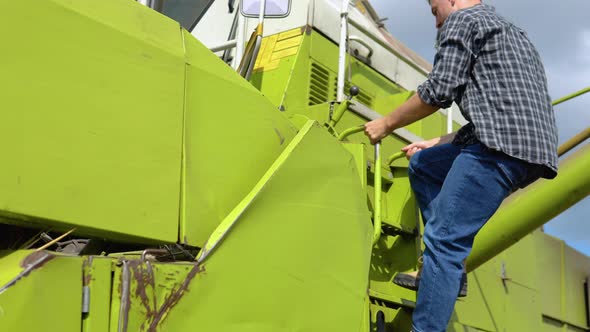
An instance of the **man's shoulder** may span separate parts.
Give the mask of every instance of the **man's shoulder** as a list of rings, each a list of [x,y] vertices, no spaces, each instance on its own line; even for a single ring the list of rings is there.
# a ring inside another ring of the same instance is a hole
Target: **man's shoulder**
[[[499,18],[496,12],[494,7],[484,4],[478,4],[473,6],[459,10],[451,14],[448,18],[456,22],[472,22],[479,21],[483,19],[494,19]]]
[[[450,14],[444,24],[450,26],[463,25],[468,25],[474,23],[480,19],[485,14],[485,10],[482,10],[481,5],[478,5],[458,10]]]
[[[492,29],[492,31],[502,26],[506,25],[506,21],[502,17],[497,14],[494,7],[484,4],[479,4],[474,6],[456,11],[450,15],[445,23],[447,29],[453,31],[461,31],[463,32],[484,30],[479,32],[485,34],[485,31]]]

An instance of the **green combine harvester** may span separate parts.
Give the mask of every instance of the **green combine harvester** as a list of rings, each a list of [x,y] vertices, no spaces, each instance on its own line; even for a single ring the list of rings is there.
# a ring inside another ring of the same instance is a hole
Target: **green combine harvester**
[[[241,1],[133,0],[22,0],[2,2],[0,137],[3,155],[0,173],[0,332],[58,331],[63,332],[209,331],[238,332],[335,331],[409,332],[416,293],[391,283],[396,273],[415,270],[421,250],[421,218],[407,178],[408,161],[398,151],[408,143],[453,132],[466,123],[455,106],[396,132],[374,148],[360,131],[364,122],[384,115],[409,98],[431,69],[430,65],[386,32],[368,1],[316,0],[245,0]],[[585,145],[561,160],[559,177],[552,181],[541,180],[510,197],[477,238],[469,261],[469,295],[458,300],[448,331],[523,332],[590,331],[589,287],[590,259],[540,230],[541,225],[590,194],[590,145]],[[561,154],[589,137],[589,129],[561,149]]]

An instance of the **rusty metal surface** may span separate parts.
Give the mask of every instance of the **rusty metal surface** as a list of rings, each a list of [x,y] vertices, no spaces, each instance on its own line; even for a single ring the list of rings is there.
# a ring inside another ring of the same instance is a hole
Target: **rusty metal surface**
[[[159,325],[166,317],[170,311],[182,298],[187,292],[190,284],[197,274],[205,271],[204,267],[196,263],[161,263],[143,259],[130,259],[122,258],[117,265],[120,269],[120,283],[116,290],[119,295],[117,299],[120,304],[118,311],[117,332],[133,331],[156,331]],[[117,300],[110,305],[116,305]]]
[[[0,295],[9,288],[14,285],[20,280],[24,277],[28,275],[33,271],[40,268],[56,256],[45,251],[35,251],[23,259],[20,265],[24,270],[22,271],[10,281],[0,288]]]
[[[157,312],[153,320],[148,329],[149,332],[155,332],[159,323],[166,315],[178,302],[186,292],[190,283],[197,274],[204,271],[204,268],[203,268],[197,264],[195,264],[178,289],[172,293],[160,307]]]
[[[130,278],[129,263],[127,260],[123,260],[122,263],[121,286],[120,294],[121,294],[119,317],[118,326],[118,332],[123,332],[127,331],[129,310],[130,306],[130,297],[129,299],[130,291]]]

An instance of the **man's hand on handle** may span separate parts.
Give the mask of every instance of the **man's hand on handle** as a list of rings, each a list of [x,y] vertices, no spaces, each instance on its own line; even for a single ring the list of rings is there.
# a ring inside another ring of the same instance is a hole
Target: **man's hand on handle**
[[[437,144],[440,140],[440,138],[437,138],[429,140],[412,143],[402,148],[401,150],[406,153],[406,157],[408,160],[417,152],[431,147]]]
[[[385,137],[391,133],[385,117],[384,117],[369,122],[365,124],[365,133],[370,140],[371,144],[375,144]]]

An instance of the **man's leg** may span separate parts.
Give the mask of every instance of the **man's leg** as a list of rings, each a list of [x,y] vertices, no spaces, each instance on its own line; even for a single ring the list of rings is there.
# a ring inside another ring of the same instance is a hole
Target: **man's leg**
[[[443,144],[422,150],[414,154],[410,161],[408,171],[410,182],[415,195],[423,217],[423,221],[425,224],[431,213],[430,203],[438,194],[449,171],[456,157],[460,154],[461,148],[451,144]],[[413,290],[417,290],[419,286],[419,271],[405,273],[399,273],[394,277],[393,282],[398,285]],[[422,259],[421,257],[418,264],[420,269]]]
[[[455,301],[458,294],[464,262],[470,252],[475,235],[496,210],[505,197],[525,179],[530,166],[526,163],[497,152],[490,151],[482,144],[474,144],[464,148],[454,161],[438,194],[430,203],[428,207],[429,212],[426,223],[424,238],[426,249],[424,253],[424,264],[422,272],[416,308],[413,315],[413,328],[415,332],[441,332],[445,331],[453,311]]]
[[[420,151],[413,155],[410,161],[408,171],[410,182],[423,216],[423,221],[425,224],[431,215],[430,203],[439,193],[446,177],[455,159],[461,151],[461,148],[452,144],[444,144],[436,146]]]

